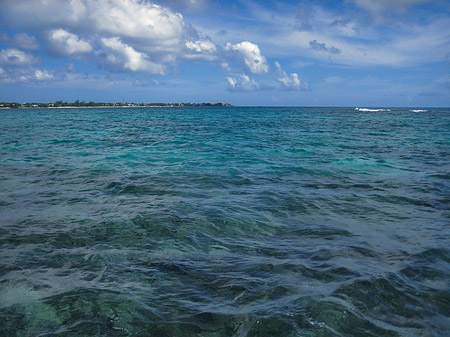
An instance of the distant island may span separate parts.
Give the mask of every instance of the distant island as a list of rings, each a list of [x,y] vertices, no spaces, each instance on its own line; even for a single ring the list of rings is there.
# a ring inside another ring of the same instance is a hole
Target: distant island
[[[201,106],[212,107],[231,107],[232,105],[228,103],[138,103],[118,102],[114,103],[108,102],[109,103],[99,102],[88,102],[76,100],[77,101],[71,102],[56,101],[52,103],[35,103],[37,102],[29,103],[5,102],[0,102],[0,108],[58,108],[101,107],[197,107]]]

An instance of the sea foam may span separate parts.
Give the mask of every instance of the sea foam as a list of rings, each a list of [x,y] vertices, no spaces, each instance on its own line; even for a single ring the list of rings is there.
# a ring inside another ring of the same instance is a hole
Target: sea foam
[[[356,111],[365,112],[383,112],[392,111],[389,109],[376,109],[364,108],[360,108],[356,107],[355,109]]]

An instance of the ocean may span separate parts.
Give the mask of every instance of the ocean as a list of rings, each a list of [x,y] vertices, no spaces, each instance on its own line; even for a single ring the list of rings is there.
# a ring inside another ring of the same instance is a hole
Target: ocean
[[[161,108],[11,109],[0,111],[0,336],[239,336],[450,336],[450,109],[393,108],[385,109],[266,107],[183,107]]]

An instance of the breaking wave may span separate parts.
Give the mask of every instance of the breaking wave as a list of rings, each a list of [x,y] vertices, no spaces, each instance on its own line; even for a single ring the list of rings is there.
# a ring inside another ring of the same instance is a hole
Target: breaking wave
[[[356,111],[365,112],[387,112],[392,110],[389,109],[378,109],[364,108],[360,108],[356,107],[355,109]]]

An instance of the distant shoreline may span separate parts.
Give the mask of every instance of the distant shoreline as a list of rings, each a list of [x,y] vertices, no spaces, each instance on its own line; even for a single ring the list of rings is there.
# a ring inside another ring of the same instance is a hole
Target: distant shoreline
[[[165,107],[163,108],[174,107],[229,107],[234,106],[228,103],[156,103],[114,103],[92,102],[87,103],[83,101],[82,102],[76,101],[71,103],[59,101],[52,103],[35,103],[37,102],[29,103],[5,102],[0,102],[0,109],[19,108],[147,108],[149,107],[154,108],[158,108]]]
[[[48,105],[40,106],[26,106],[18,103],[15,106],[2,106],[4,103],[0,103],[0,110],[5,110],[18,108],[25,109],[46,109],[44,108],[53,109],[69,109],[102,108],[157,108],[202,107],[236,107],[228,103],[224,104],[220,103],[219,104],[201,103],[187,103],[189,104],[178,103],[163,105],[152,105],[148,104],[142,105],[137,104],[135,105],[94,105],[72,106],[46,106]],[[356,108],[349,106],[338,107],[332,106],[329,107],[325,106],[277,106],[275,107],[295,108],[339,108],[350,109],[362,112],[377,112],[404,109],[408,109],[413,112],[427,112],[431,109],[449,109],[449,107],[384,107]],[[240,106],[243,107],[273,107],[275,106],[260,106],[257,105],[253,106]],[[15,104],[17,103],[6,103],[7,104]]]
[[[168,106],[64,106],[56,107],[52,106],[44,107],[27,107],[22,106],[18,107],[0,107],[0,109],[6,110],[9,109],[21,108],[22,109],[85,109],[90,108],[88,109],[97,108],[151,108],[159,108],[170,107]]]

